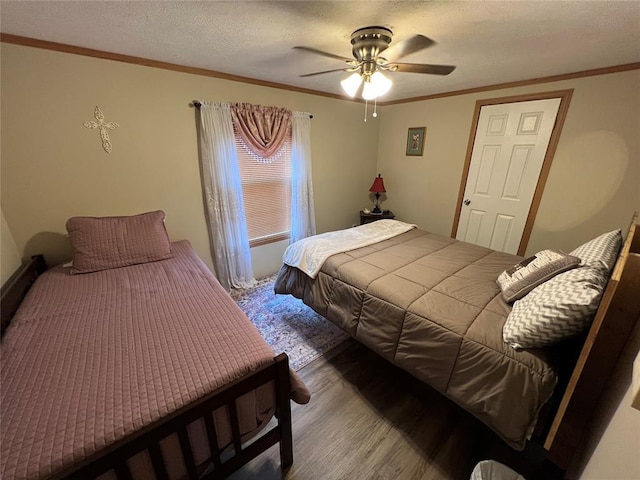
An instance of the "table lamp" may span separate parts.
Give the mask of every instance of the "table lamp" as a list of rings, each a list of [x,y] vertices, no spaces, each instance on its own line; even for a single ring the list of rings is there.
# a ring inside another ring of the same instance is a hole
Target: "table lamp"
[[[369,190],[370,192],[375,193],[375,204],[372,213],[377,214],[381,214],[382,212],[380,208],[379,202],[380,194],[386,192],[383,181],[383,179],[379,173]]]

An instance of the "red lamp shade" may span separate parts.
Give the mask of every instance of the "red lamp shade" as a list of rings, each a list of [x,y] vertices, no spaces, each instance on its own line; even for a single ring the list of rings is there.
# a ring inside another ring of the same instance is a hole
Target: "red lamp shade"
[[[384,186],[383,179],[380,174],[377,175],[379,176],[375,178],[373,183],[369,191],[375,193],[385,193],[386,191]]]
[[[384,186],[383,179],[379,173],[370,188],[370,192],[375,193],[375,204],[372,213],[377,214],[381,214],[382,212],[380,208],[379,201],[381,193],[385,193],[386,191]]]

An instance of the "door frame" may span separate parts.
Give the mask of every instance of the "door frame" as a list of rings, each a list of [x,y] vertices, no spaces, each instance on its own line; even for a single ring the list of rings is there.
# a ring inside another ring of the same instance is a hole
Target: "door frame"
[[[481,108],[485,106],[512,103],[559,98],[561,99],[556,119],[549,141],[528,214],[518,249],[516,254],[523,256],[526,250],[550,169],[557,147],[574,89],[567,89],[555,91],[526,94],[488,99],[481,99],[476,101],[472,125],[470,131],[466,155],[456,207],[452,230],[451,237],[456,238],[461,211],[471,160]]]

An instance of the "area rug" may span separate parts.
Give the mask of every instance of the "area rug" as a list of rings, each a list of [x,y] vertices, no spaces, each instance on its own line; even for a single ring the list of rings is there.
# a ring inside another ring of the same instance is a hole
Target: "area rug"
[[[288,355],[291,368],[296,371],[301,369],[315,359],[321,356],[346,339],[348,335],[339,328],[316,313],[301,301],[290,295],[278,295],[274,293],[274,283],[276,276],[261,279],[255,287],[248,289],[231,291],[231,295],[276,353],[284,352]]]

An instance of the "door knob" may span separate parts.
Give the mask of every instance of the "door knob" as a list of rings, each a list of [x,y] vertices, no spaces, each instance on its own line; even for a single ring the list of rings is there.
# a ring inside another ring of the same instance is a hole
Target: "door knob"
[[[471,201],[469,199],[465,199],[463,203],[466,206],[470,205]]]

